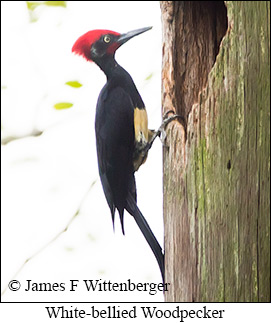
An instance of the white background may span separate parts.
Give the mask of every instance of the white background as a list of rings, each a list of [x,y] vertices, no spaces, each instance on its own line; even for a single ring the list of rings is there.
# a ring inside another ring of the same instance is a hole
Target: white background
[[[79,310],[85,310],[86,314],[90,312],[90,308],[93,306],[98,310],[106,310],[108,306],[116,306],[118,309],[130,311],[136,305],[137,320],[151,322],[180,322],[180,318],[159,318],[145,319],[142,313],[141,307],[155,307],[160,311],[175,311],[178,305],[180,310],[193,311],[203,310],[204,305],[209,310],[224,310],[222,319],[218,318],[189,318],[183,319],[184,323],[203,322],[227,323],[254,322],[266,323],[270,322],[270,304],[226,304],[228,303],[220,304],[216,303],[212,304],[161,303],[157,304],[133,304],[109,304],[16,304],[16,311],[14,311],[14,304],[1,304],[2,317],[6,318],[3,322],[8,323],[21,322],[23,320],[27,322],[55,322],[57,319],[49,319],[46,308],[44,307],[59,306],[65,306],[65,309],[69,310],[76,307]],[[125,318],[127,319],[116,319],[119,321],[130,322],[134,322],[136,319]],[[94,320],[88,316],[84,319],[81,319],[81,322],[88,322]],[[94,322],[104,322],[106,319],[97,318]],[[75,321],[75,319],[68,319],[68,321]],[[202,315],[202,311],[197,314]],[[196,314],[191,312],[192,316]]]
[[[67,7],[38,6],[32,13],[28,10],[25,1],[2,1],[1,5],[2,35],[2,138],[9,136],[24,136],[36,128],[45,132],[39,137],[30,137],[14,141],[1,147],[2,158],[2,206],[2,291],[27,259],[64,229],[80,205],[80,212],[66,232],[26,264],[16,277],[23,286],[18,292],[5,291],[1,301],[163,301],[163,292],[151,296],[147,293],[90,293],[83,290],[76,292],[24,292],[26,281],[60,283],[75,279],[98,279],[125,282],[129,277],[134,282],[161,282],[160,272],[156,260],[133,219],[127,213],[124,218],[126,235],[122,235],[117,214],[114,234],[110,213],[98,178],[94,126],[94,120],[97,97],[106,80],[104,75],[97,66],[70,52],[76,39],[90,29],[109,29],[120,33],[153,25],[153,29],[133,39],[118,50],[115,58],[132,76],[147,107],[150,128],[158,128],[161,121],[160,72],[161,66],[161,33],[160,10],[158,2],[105,2],[85,1],[67,2]],[[159,241],[163,245],[162,192],[162,165],[161,144],[157,139],[146,163],[137,174],[138,204]],[[60,102],[72,102],[74,107],[66,110],[55,110],[53,105]],[[84,85],[79,88],[68,87],[65,82],[75,80]],[[86,193],[93,181],[97,181],[85,199]]]

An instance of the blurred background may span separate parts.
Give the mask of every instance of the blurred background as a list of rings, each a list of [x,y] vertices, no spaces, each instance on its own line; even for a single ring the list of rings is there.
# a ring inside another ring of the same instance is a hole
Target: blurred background
[[[1,179],[2,215],[1,238],[2,254],[1,286],[2,292],[19,269],[16,279],[23,285],[19,291],[13,292],[7,289],[1,301],[163,301],[163,292],[151,295],[146,292],[87,292],[83,287],[74,292],[26,292],[26,279],[35,282],[66,283],[67,287],[69,280],[98,279],[114,282],[126,282],[129,278],[135,283],[161,283],[161,276],[155,258],[133,219],[126,213],[124,217],[126,236],[122,235],[119,220],[116,214],[115,232],[113,231],[111,217],[98,176],[95,141],[94,122],[96,104],[99,93],[106,80],[104,75],[96,65],[72,54],[71,49],[77,38],[91,29],[109,29],[120,33],[153,25],[153,29],[131,40],[117,51],[116,60],[131,74],[146,105],[151,129],[157,129],[161,121],[160,75],[161,63],[161,26],[159,1],[49,1],[43,2],[1,1],[1,28],[2,61],[1,98],[2,102],[1,119]],[[159,242],[163,245],[162,194],[162,146],[158,139],[149,154],[148,160],[136,175],[139,207],[149,223]],[[24,262],[59,234],[59,236],[44,249],[26,263]]]

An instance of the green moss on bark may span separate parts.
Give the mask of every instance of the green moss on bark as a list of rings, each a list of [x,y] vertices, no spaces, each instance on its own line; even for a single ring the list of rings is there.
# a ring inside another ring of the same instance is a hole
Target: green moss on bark
[[[228,31],[220,46],[220,50],[215,63],[209,74],[206,87],[202,89],[197,102],[192,106],[188,117],[187,140],[185,144],[183,134],[176,125],[169,127],[168,139],[169,149],[164,149],[164,208],[167,273],[174,290],[165,298],[170,301],[263,301],[270,301],[270,199],[269,195],[270,179],[270,30],[270,2],[255,2],[227,1],[228,19]]]

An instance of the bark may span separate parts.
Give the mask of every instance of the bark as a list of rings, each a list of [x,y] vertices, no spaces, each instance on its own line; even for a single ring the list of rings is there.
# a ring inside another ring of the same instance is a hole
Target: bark
[[[169,111],[179,114],[187,121],[185,127],[177,121],[171,122],[167,128],[166,146],[163,154],[165,243],[166,265],[166,281],[171,283],[169,292],[165,295],[166,301],[230,301],[270,301],[270,107],[270,2],[222,1],[161,1],[163,36],[162,97],[163,114]]]

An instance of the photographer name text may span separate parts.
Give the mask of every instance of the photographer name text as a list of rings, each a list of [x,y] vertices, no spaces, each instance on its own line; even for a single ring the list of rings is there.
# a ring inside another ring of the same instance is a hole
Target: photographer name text
[[[94,279],[96,280],[89,279],[91,280],[69,280],[69,282],[54,283],[48,282],[35,282],[31,280],[26,280],[26,285],[23,291],[30,292],[61,292],[68,291],[73,292],[80,288],[85,288],[89,292],[131,292],[136,291],[143,292],[147,292],[151,295],[154,295],[158,292],[165,292],[169,290],[170,283],[137,283],[133,282],[129,279],[124,282],[111,282],[110,280]]]

